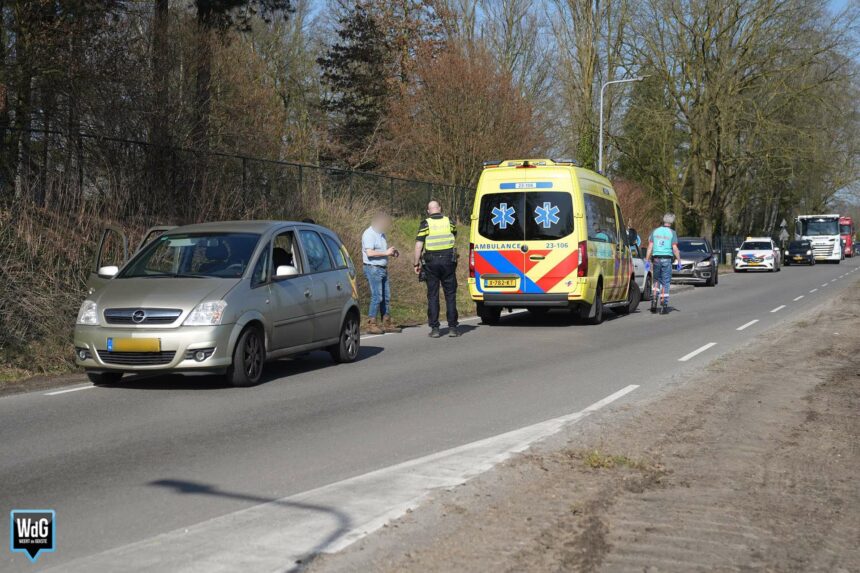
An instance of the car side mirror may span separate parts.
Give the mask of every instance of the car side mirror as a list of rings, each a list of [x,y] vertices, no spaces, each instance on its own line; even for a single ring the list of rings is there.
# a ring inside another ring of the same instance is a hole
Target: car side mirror
[[[298,271],[296,267],[291,265],[281,265],[277,267],[275,274],[275,279],[282,279],[287,278],[299,275]]]
[[[110,265],[98,268],[97,275],[102,278],[112,278],[117,275],[119,271],[119,267],[114,265]]]

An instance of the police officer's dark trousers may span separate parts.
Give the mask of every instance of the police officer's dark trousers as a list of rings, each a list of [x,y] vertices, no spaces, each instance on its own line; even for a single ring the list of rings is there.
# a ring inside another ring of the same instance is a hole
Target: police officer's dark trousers
[[[440,327],[439,317],[440,309],[439,294],[440,284],[444,293],[446,304],[446,316],[449,327],[456,327],[458,323],[458,315],[456,301],[457,280],[456,275],[456,264],[453,254],[449,252],[438,254],[426,252],[424,256],[428,299],[428,322],[431,329]]]

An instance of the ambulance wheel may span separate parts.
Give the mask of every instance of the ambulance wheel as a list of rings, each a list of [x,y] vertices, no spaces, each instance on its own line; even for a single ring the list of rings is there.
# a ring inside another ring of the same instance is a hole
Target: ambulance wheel
[[[482,323],[489,325],[497,325],[500,319],[502,308],[500,307],[488,307],[481,303],[477,304],[477,313],[481,319]]]
[[[604,310],[602,298],[602,284],[599,284],[596,291],[594,301],[590,306],[583,306],[581,318],[591,325],[598,325],[603,322],[604,314]]]
[[[628,295],[626,304],[618,308],[619,314],[629,314],[635,312],[638,307],[641,297],[638,285],[632,278],[628,290]]]

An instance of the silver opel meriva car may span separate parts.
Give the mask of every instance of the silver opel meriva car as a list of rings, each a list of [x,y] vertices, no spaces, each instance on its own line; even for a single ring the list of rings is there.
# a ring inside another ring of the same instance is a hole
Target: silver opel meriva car
[[[76,361],[96,384],[115,383],[126,373],[159,372],[221,372],[235,386],[254,385],[260,380],[265,361],[315,349],[328,349],[336,362],[352,362],[357,358],[360,344],[355,268],[341,241],[332,231],[313,224],[269,221],[249,221],[198,224],[168,229],[144,244],[123,266],[101,266],[104,235],[96,258],[89,295],[79,309],[74,336]]]

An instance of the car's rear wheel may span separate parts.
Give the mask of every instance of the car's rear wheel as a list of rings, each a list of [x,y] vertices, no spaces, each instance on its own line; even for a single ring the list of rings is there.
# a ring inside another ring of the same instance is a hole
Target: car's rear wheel
[[[477,312],[483,323],[489,325],[497,325],[500,319],[502,308],[500,307],[488,307],[481,303],[477,303]]]
[[[241,333],[234,349],[232,363],[225,376],[227,382],[236,387],[244,387],[256,385],[261,380],[265,359],[265,346],[262,333],[258,327],[250,326]]]
[[[341,329],[338,343],[327,349],[336,363],[350,363],[355,361],[358,357],[360,346],[360,330],[359,319],[356,312],[350,312],[344,320]]]
[[[649,273],[646,277],[642,293],[641,294],[641,299],[646,301],[651,299],[652,293],[652,279]]]
[[[106,385],[118,383],[123,377],[123,372],[87,372],[87,375],[90,381],[95,385]]]

